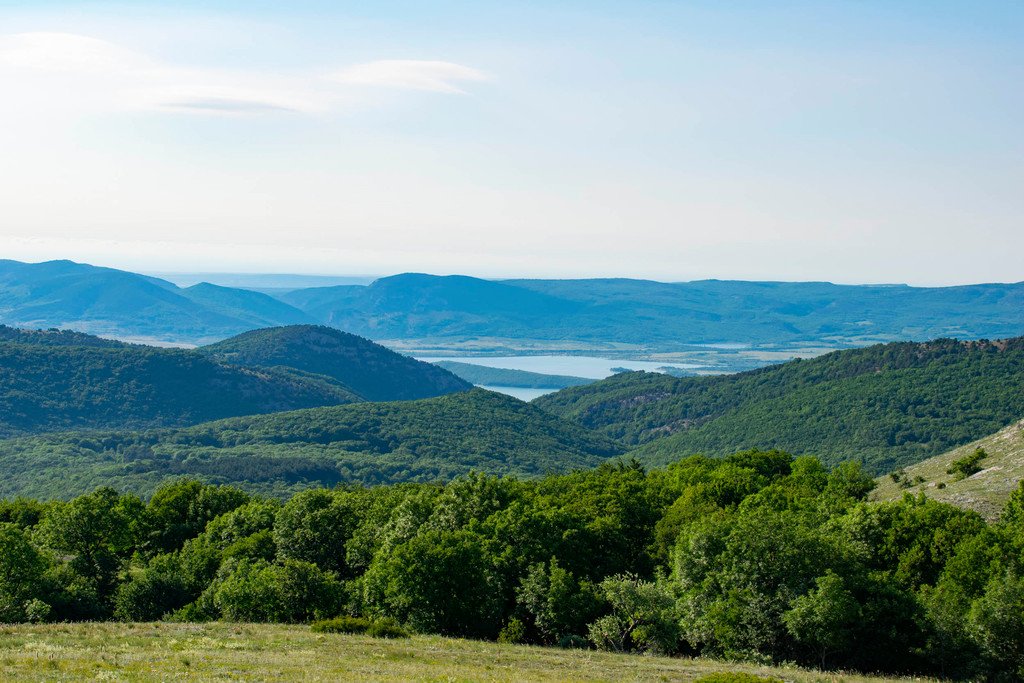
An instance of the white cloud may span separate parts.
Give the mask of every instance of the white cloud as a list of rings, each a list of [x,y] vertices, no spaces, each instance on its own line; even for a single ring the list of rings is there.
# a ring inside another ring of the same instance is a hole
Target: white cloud
[[[17,34],[0,35],[0,64],[10,67],[50,71],[76,72],[108,74],[139,70],[153,67],[144,56],[103,40],[74,34],[49,32],[34,32]]]
[[[465,81],[487,81],[487,75],[476,69],[450,62],[422,60],[381,60],[352,66],[334,74],[333,79],[343,83],[461,94],[465,92],[454,83]]]
[[[5,96],[11,101],[46,103],[48,107],[59,106],[58,101],[66,101],[65,109],[164,110],[205,114],[239,115],[290,112],[310,113],[334,110],[351,101],[355,86],[379,85],[410,90],[461,93],[455,82],[484,80],[485,76],[476,69],[444,61],[387,60],[367,63],[329,72],[325,78],[323,70],[280,73],[242,69],[186,68],[159,61],[141,53],[96,38],[68,33],[39,32],[0,35],[0,71],[14,77],[5,79]]]

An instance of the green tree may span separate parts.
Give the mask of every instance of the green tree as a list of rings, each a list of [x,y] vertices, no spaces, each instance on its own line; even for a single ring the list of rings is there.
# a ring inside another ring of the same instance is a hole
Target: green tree
[[[331,573],[325,572],[312,563],[289,559],[280,565],[272,565],[262,561],[241,560],[213,591],[213,602],[224,618],[233,621],[274,622],[298,623],[336,615],[341,608],[342,586]]]
[[[250,496],[235,487],[206,485],[194,479],[179,479],[161,485],[154,493],[146,509],[146,515],[149,528],[147,543],[151,551],[157,553],[180,549],[186,540],[198,536],[211,520],[248,502]]]
[[[365,577],[366,604],[379,614],[397,618],[419,631],[470,637],[494,637],[500,629],[500,591],[482,539],[468,531],[448,531],[428,530],[375,559]]]
[[[536,563],[530,567],[517,592],[518,604],[532,623],[541,642],[549,644],[559,643],[572,636],[585,637],[589,623],[601,615],[606,609],[606,602],[599,593],[599,587],[586,579],[579,580],[570,572],[560,566],[556,558],[552,558],[549,563]]]
[[[67,557],[69,566],[77,573],[93,584],[100,600],[106,602],[112,595],[125,562],[137,546],[143,505],[137,497],[128,495],[122,496],[112,489],[104,486],[94,492],[54,506],[46,512],[37,529],[37,537],[48,547]]]
[[[337,572],[341,576],[349,575],[346,559],[346,545],[359,523],[358,503],[351,494],[323,489],[312,489],[296,495],[277,512],[273,534],[279,558],[283,560],[298,560],[312,563],[325,570]]]
[[[169,555],[158,555],[152,559],[147,566],[134,572],[128,580],[119,585],[114,597],[114,618],[125,621],[150,621],[157,620],[187,604],[192,597],[187,588],[176,557]]]
[[[611,613],[598,619],[589,626],[588,636],[597,648],[621,652],[628,651],[649,652],[659,654],[672,654],[678,650],[681,634],[676,599],[667,582],[660,581],[652,582],[644,581],[630,575],[622,575],[605,579],[600,585],[601,592],[610,605]]]
[[[823,576],[817,578],[815,587],[807,593],[794,599],[791,607],[782,617],[787,628],[798,643],[815,652],[823,669],[827,667],[828,657],[832,654],[841,653],[852,645],[861,617],[860,604],[846,587],[842,578],[830,571]]]
[[[27,535],[17,525],[10,523],[0,523],[0,623],[22,622],[30,618],[26,609],[31,600],[39,599],[41,591],[41,580],[47,564],[44,558],[31,543]]]
[[[993,672],[999,680],[1021,680],[1024,676],[1024,583],[1011,571],[992,579],[986,588],[984,595],[973,604],[968,618],[971,632],[987,657],[992,661]]]

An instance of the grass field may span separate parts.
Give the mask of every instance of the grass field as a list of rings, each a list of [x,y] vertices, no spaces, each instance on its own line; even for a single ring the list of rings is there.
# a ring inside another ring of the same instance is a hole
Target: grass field
[[[878,478],[878,487],[871,496],[876,500],[896,500],[906,493],[924,492],[928,497],[977,511],[989,520],[997,518],[1009,496],[1024,478],[1024,420],[1011,425],[988,437],[905,468],[906,476],[912,486],[903,489],[888,475]],[[978,464],[982,469],[974,475],[958,480],[946,472],[953,462],[970,454],[980,447],[989,455]],[[915,483],[917,476],[924,480]]]
[[[796,669],[714,662],[709,660],[655,657],[520,646],[423,636],[400,640],[383,640],[360,636],[313,634],[308,627],[252,624],[89,623],[0,627],[0,679],[9,680],[45,681],[84,680],[143,681],[151,680],[420,681],[687,681],[718,671],[744,671],[796,682],[825,681],[873,681],[896,680],[855,675],[825,674]]]

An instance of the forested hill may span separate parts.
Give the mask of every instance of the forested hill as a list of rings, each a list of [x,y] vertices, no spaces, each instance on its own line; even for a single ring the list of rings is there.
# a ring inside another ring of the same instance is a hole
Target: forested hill
[[[146,495],[168,476],[193,475],[212,482],[237,484],[249,490],[280,496],[311,485],[332,486],[346,481],[370,484],[410,481],[444,481],[475,470],[498,475],[532,476],[592,467],[623,451],[617,444],[506,395],[475,389],[431,399],[384,403],[362,403],[229,419],[176,430],[64,433],[0,441],[0,499],[20,495],[62,499],[104,484]]]
[[[472,385],[443,368],[402,355],[361,337],[323,326],[296,325],[255,330],[209,346],[201,347],[199,351],[230,363],[264,366],[287,366],[334,378],[370,401],[405,400],[431,397],[468,389]]]
[[[39,330],[15,328],[0,324],[0,342],[8,342],[44,346],[82,346],[111,348],[127,346],[124,342],[99,337],[69,330],[53,329]]]
[[[0,435],[82,428],[121,428],[194,424],[225,417],[345,403],[362,400],[336,380],[286,368],[249,368],[226,364],[188,350],[154,348],[138,345],[57,345],[44,342],[57,338],[48,334],[28,333],[24,338],[44,343],[0,342]]]
[[[647,373],[623,373],[591,385],[571,388],[534,400],[543,409],[638,448],[634,454],[645,462],[664,463],[692,453],[723,455],[748,447],[779,448],[792,452],[818,454],[828,465],[847,459],[863,460],[873,472],[882,473],[901,465],[913,463],[992,433],[1024,414],[1024,337],[995,342],[942,340],[925,343],[894,343],[838,352],[743,373],[711,377],[679,378]]]

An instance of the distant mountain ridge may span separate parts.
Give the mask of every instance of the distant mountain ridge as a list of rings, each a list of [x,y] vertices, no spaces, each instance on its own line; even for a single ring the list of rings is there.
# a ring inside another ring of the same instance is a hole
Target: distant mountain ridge
[[[412,273],[380,278],[367,285],[357,284],[275,291],[273,296],[251,290],[200,283],[184,289],[159,278],[65,261],[32,264],[0,260],[0,323],[29,328],[61,327],[107,336],[204,344],[257,328],[297,324],[324,324],[375,340],[430,339],[443,341],[490,338],[632,344],[649,350],[673,350],[688,345],[727,342],[754,344],[818,343],[840,348],[886,341],[948,337],[966,339],[1014,337],[1024,334],[1024,284],[982,284],[951,287],[859,286],[816,282],[788,283],[782,282],[704,281],[673,283],[620,279],[490,281],[466,276],[438,276]]]
[[[67,328],[98,335],[132,338],[151,338],[167,341],[190,342],[215,341],[256,327],[314,322],[307,314],[265,294],[204,284],[182,289],[164,280],[128,272],[65,261],[53,261],[35,264],[0,259],[0,323],[25,328]]]
[[[650,348],[676,348],[685,344],[731,342],[760,344],[815,341],[849,345],[895,340],[940,338],[1003,338],[1024,334],[1024,283],[921,288],[902,285],[858,286],[811,282],[802,283],[719,281],[672,283],[622,279],[489,281],[466,277],[407,274],[379,279],[367,287],[346,286],[298,290],[279,297],[324,322],[376,339],[484,337],[633,343]]]

